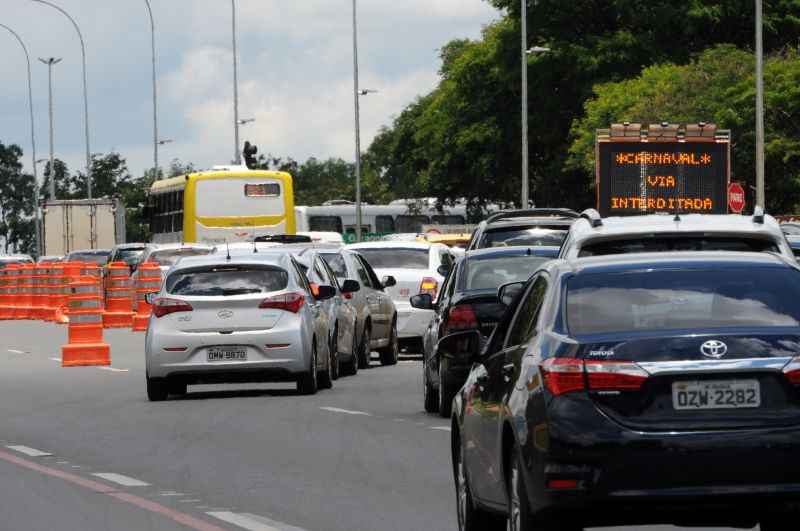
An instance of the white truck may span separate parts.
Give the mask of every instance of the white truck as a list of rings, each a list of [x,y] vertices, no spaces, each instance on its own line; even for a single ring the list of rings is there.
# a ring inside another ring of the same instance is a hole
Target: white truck
[[[102,199],[58,200],[44,202],[42,210],[43,221],[42,228],[43,255],[66,255],[74,250],[95,249],[109,249],[118,244],[125,243],[125,208],[118,199],[100,198]]]

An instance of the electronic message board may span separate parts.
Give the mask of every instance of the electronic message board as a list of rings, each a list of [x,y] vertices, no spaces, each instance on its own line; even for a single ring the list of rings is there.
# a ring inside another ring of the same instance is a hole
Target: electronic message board
[[[644,142],[618,141],[611,140],[598,142],[597,183],[598,210],[602,216],[631,215],[665,212],[724,214],[728,212],[727,188],[729,181],[729,142],[700,141],[696,142]]]

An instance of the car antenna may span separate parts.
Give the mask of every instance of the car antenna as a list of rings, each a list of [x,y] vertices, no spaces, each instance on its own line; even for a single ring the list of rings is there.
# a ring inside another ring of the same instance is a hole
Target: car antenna
[[[256,254],[258,253],[256,239],[256,226],[254,221],[253,223],[253,234],[252,232],[253,240],[253,253]]]
[[[232,260],[231,259],[229,244],[227,240],[225,241],[226,245],[226,260],[228,261]]]

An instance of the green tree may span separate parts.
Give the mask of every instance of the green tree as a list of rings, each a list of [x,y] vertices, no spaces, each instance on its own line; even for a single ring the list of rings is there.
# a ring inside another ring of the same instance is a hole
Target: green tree
[[[53,164],[55,171],[55,199],[67,199],[72,198],[72,192],[70,188],[70,181],[71,179],[67,165],[62,160],[55,158]],[[51,172],[49,160],[45,165],[44,173],[39,195],[41,200],[50,200],[49,189],[49,185]]]
[[[14,252],[35,253],[35,237],[33,217],[34,181],[32,176],[22,172],[21,158],[24,154],[19,146],[13,144],[6,146],[0,142],[0,198],[0,239],[2,240],[4,253]]]

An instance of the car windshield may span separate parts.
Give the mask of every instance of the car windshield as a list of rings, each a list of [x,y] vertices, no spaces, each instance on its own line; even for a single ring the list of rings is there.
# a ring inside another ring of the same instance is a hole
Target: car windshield
[[[429,269],[429,250],[426,248],[386,248],[365,248],[357,249],[357,252],[361,254],[374,269]]]
[[[288,284],[288,272],[279,268],[243,266],[214,266],[210,267],[178,271],[169,276],[166,281],[166,291],[172,295],[193,296],[229,296],[266,293],[284,290]]]
[[[723,268],[702,270],[652,270],[607,274],[595,273],[579,275],[568,280],[566,297],[568,329],[574,335],[636,331],[717,328],[800,326],[800,272],[792,269],[755,267],[744,269]]]
[[[110,251],[103,251],[99,252],[83,252],[71,253],[66,261],[73,262],[80,262],[95,263],[99,265],[103,265],[106,264],[110,255]]]
[[[795,236],[800,236],[800,225],[792,224],[782,224],[781,229],[786,235]]]
[[[182,248],[180,249],[173,249],[153,251],[148,258],[148,262],[154,262],[162,266],[171,266],[173,265],[182,258],[192,256],[201,256],[211,254],[211,249],[189,248]]]
[[[560,246],[565,238],[568,231],[562,227],[556,228],[540,227],[524,228],[514,227],[500,229],[488,230],[482,235],[478,248],[486,248],[512,246]]]
[[[533,256],[515,256],[511,257],[502,257],[487,259],[468,259],[460,276],[459,289],[463,291],[490,289],[496,289],[504,284],[523,281],[527,280],[543,263],[547,262],[550,258]]]
[[[337,278],[342,279],[347,279],[347,272],[346,265],[344,259],[341,254],[324,254],[322,255]]]
[[[722,251],[745,252],[767,252],[780,253],[779,248],[775,242],[767,239],[729,236],[722,237],[699,235],[701,236],[686,235],[667,235],[663,236],[653,235],[638,235],[627,238],[584,243],[579,252],[580,257],[652,252],[685,251]]]
[[[124,262],[128,265],[134,265],[138,263],[140,259],[144,252],[144,247],[140,248],[129,248],[121,249],[117,250],[116,256],[116,260]]]

